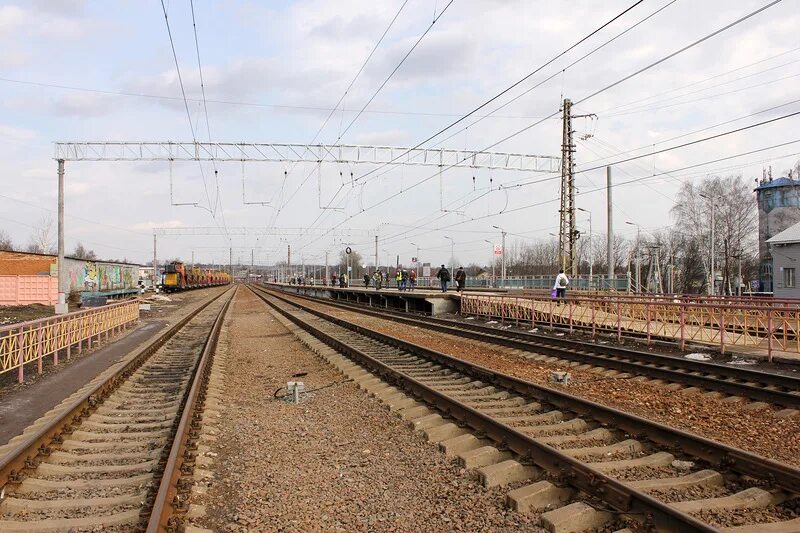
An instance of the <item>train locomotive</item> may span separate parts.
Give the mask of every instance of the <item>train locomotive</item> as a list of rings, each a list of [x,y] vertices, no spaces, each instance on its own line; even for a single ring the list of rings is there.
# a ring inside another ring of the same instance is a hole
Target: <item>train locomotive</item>
[[[165,270],[161,287],[165,292],[171,292],[223,285],[228,285],[231,281],[230,274],[224,271],[209,269],[204,269],[196,267],[187,268],[183,262],[175,261],[165,265]]]

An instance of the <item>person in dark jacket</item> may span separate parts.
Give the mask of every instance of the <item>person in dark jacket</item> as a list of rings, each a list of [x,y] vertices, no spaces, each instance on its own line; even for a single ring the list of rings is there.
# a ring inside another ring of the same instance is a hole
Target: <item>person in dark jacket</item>
[[[369,287],[370,279],[370,277],[366,270],[363,276],[364,286],[365,289]]]
[[[447,292],[447,288],[448,284],[451,280],[451,276],[449,271],[444,264],[443,264],[435,276],[440,280],[442,292]]]
[[[461,292],[464,288],[466,280],[466,274],[463,267],[459,267],[455,275],[455,280],[457,284],[457,292]]]

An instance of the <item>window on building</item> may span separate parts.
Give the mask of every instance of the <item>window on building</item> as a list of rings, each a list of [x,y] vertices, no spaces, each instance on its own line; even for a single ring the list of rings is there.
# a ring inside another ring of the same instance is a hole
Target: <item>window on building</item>
[[[795,288],[795,268],[784,268],[784,288]]]

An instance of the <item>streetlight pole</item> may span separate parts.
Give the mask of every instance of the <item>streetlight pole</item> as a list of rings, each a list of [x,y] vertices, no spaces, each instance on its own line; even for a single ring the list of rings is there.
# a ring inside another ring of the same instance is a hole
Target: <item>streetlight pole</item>
[[[589,288],[591,291],[593,279],[593,266],[592,227],[592,216],[591,212],[583,208],[578,207],[577,210],[587,213],[589,217],[589,260],[590,264],[589,279]]]
[[[506,278],[506,236],[507,232],[499,226],[495,225],[492,227],[501,231],[502,240],[501,269],[501,285],[505,288]]]
[[[699,196],[709,201],[711,213],[710,245],[710,271],[708,293],[710,295],[715,294],[715,250],[714,229],[715,225],[714,202],[714,197],[700,193]]]
[[[636,288],[636,292],[640,292],[641,288],[640,281],[640,227],[639,225],[629,221],[625,221],[626,224],[636,226],[637,230],[636,247],[636,263],[635,272]]]
[[[420,274],[419,269],[420,262],[419,257],[419,253],[420,249],[418,244],[412,242],[410,244],[416,247],[416,254],[415,256],[416,260],[415,264],[417,277],[419,278]]]
[[[495,277],[495,262],[496,262],[494,258],[494,244],[493,242],[489,240],[485,240],[486,243],[490,244],[491,250],[491,256],[490,254],[492,269],[492,275],[491,279],[492,283],[492,287],[494,287],[496,282]]]
[[[454,248],[455,240],[450,237],[446,236],[443,238],[450,240],[451,242],[451,247],[450,266],[451,271],[454,267]]]

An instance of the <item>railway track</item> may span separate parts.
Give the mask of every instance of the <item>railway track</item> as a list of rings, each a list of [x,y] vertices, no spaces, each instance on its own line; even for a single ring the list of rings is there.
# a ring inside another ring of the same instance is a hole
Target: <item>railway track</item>
[[[508,494],[509,504],[518,509],[560,508],[542,516],[545,521],[560,511],[562,523],[579,515],[591,521],[590,527],[627,526],[646,531],[727,531],[746,533],[800,531],[797,495],[800,491],[800,470],[714,441],[500,373],[367,329],[269,291],[255,290],[264,301],[301,328],[389,384],[377,393],[422,431],[449,454],[458,456],[464,467],[475,468],[486,486],[511,483],[518,487]],[[359,375],[357,369],[354,374],[363,383],[375,385],[377,377]],[[340,366],[353,372],[352,362]]]
[[[191,473],[194,443],[204,397],[204,388],[222,322],[236,289],[217,295],[142,348],[117,369],[54,409],[53,416],[46,416],[29,428],[0,460],[0,483],[3,487],[0,505],[0,531],[163,531],[178,524],[173,517],[175,503],[180,507],[183,492],[189,488],[181,473]]]
[[[800,378],[710,362],[692,360],[645,351],[549,336],[516,330],[492,328],[488,326],[432,317],[418,317],[391,310],[375,310],[356,304],[320,300],[305,296],[292,294],[292,297],[345,309],[430,330],[560,359],[565,362],[575,362],[684,385],[777,405],[792,409],[800,409]]]

